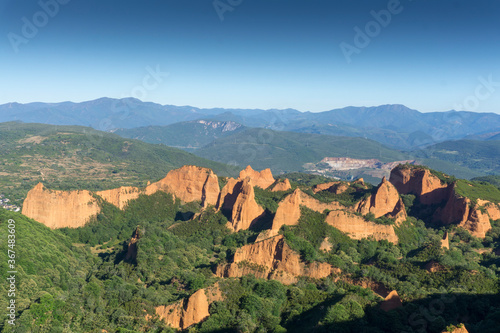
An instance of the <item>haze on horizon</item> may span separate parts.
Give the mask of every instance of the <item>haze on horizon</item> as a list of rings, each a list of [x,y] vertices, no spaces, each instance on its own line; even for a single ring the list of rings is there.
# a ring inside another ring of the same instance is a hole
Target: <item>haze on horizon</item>
[[[118,1],[34,0],[25,1],[5,0],[0,5],[0,50],[2,57],[0,64],[0,104],[12,102],[79,102],[105,97],[115,98],[132,97],[161,104],[189,105],[201,108],[221,107],[225,108],[294,109],[302,111],[322,111],[349,106],[374,106],[386,104],[401,104],[422,112],[456,110],[500,113],[500,67],[498,63],[500,40],[499,2],[491,0],[474,1],[456,0],[439,1],[381,0],[302,1],[226,0],[184,2],[167,0],[152,0],[145,3],[131,0]]]

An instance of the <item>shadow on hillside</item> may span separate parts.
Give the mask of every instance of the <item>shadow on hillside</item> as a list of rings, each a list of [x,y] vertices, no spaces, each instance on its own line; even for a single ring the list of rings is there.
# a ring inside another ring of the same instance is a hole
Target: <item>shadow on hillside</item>
[[[381,311],[378,305],[366,308],[364,315],[357,318],[351,318],[347,319],[342,316],[349,315],[348,306],[343,300],[339,300],[346,310],[345,314],[336,311],[334,316],[328,316],[328,312],[337,301],[329,300],[320,304],[314,308],[297,316],[291,321],[283,325],[289,332],[325,332],[353,333],[365,332],[376,333],[387,332],[408,333],[419,332],[439,333],[445,331],[448,325],[464,323],[470,333],[500,333],[500,295],[440,294],[435,294],[430,297],[411,302],[403,303],[403,307],[387,312]],[[349,299],[348,295],[343,299]]]
[[[356,297],[351,294],[334,296],[310,309],[281,324],[290,333],[300,333],[304,332],[313,333],[407,333],[442,333],[451,324],[457,325],[463,322],[469,333],[500,333],[500,294],[477,295],[448,293],[450,294],[435,294],[429,297],[416,301],[403,303],[403,307],[387,312],[382,311],[377,305],[367,307],[363,313],[358,306],[357,310],[348,307]],[[231,330],[213,330],[212,333],[235,332]]]

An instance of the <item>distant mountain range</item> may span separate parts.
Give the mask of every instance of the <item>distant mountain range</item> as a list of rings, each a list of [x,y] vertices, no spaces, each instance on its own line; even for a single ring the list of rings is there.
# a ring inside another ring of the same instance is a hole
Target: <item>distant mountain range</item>
[[[402,105],[385,105],[373,107],[350,107],[315,113],[298,111],[293,109],[279,110],[243,109],[204,109],[188,106],[162,105],[130,98],[120,99],[101,98],[96,100],[79,103],[66,102],[60,103],[32,103],[26,104],[12,103],[0,105],[0,122],[13,121],[31,122],[60,125],[78,125],[89,126],[99,130],[109,131],[141,127],[170,125],[176,123],[197,120],[232,122],[248,127],[258,127],[275,130],[341,136],[362,137],[375,140],[388,146],[399,149],[411,149],[445,141],[467,138],[483,140],[499,139],[500,127],[500,115],[493,113],[480,113],[460,111],[436,112],[423,113],[408,108]],[[151,133],[147,135],[139,133],[129,134],[122,132],[123,136],[144,136],[145,141],[156,140]],[[195,145],[206,143],[202,137]],[[149,132],[160,131],[156,127]]]

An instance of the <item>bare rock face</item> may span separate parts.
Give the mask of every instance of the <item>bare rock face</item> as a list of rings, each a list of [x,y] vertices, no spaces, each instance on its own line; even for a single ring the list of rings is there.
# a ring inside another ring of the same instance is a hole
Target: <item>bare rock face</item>
[[[219,191],[218,178],[210,169],[194,166],[184,166],[178,169],[171,170],[166,177],[157,182],[153,183],[146,187],[145,193],[148,195],[152,194],[158,191],[168,192],[173,194],[184,202],[201,201],[203,206],[212,205],[216,205],[220,190]]]
[[[253,274],[257,277],[277,280],[285,284],[291,284],[296,282],[298,276],[306,276],[319,279],[329,276],[332,272],[339,273],[339,270],[326,263],[312,263],[308,265],[302,262],[299,255],[289,248],[281,234],[268,239],[241,247],[235,253],[231,263],[224,265],[219,265],[216,270],[216,275],[220,277],[240,277],[249,274]]]
[[[322,251],[326,252],[330,252],[333,247],[328,237],[326,237],[322,242],[320,245],[320,246],[319,250]]]
[[[141,232],[139,227],[137,227],[132,236],[130,241],[129,242],[126,255],[125,260],[130,261],[130,260],[135,261],[137,257],[137,242],[141,237]]]
[[[432,273],[441,271],[445,270],[445,267],[436,261],[432,260],[426,264],[424,268],[429,272]]]
[[[459,226],[467,230],[474,236],[480,238],[485,238],[486,234],[491,228],[490,219],[487,213],[482,213],[480,209],[476,205],[475,209],[470,210],[469,216],[466,221],[460,223]]]
[[[304,206],[310,209],[318,212],[322,212],[325,210],[336,210],[346,208],[337,202],[328,203],[324,203],[310,196],[298,189],[296,189],[293,193],[287,196],[284,200],[280,202],[274,218],[271,230],[277,233],[282,225],[296,225],[300,218],[301,213],[300,206]]]
[[[287,179],[289,178],[285,178],[283,181],[279,181],[271,190],[273,192],[283,191],[287,191],[291,189],[291,185],[289,180]]]
[[[382,310],[387,312],[398,308],[402,307],[402,302],[396,290],[392,290],[389,294],[385,299],[380,305],[380,307]]]
[[[382,240],[384,239],[395,244],[398,244],[398,238],[392,225],[385,225],[377,224],[373,222],[367,221],[362,217],[354,214],[354,213],[343,210],[330,211],[326,218],[326,223],[348,234],[352,239],[360,239],[372,237],[376,240]]]
[[[463,323],[458,325],[459,326],[453,327],[451,331],[449,330],[444,331],[441,333],[468,333],[468,331]]]
[[[418,196],[422,204],[430,205],[435,204],[445,203],[443,207],[436,210],[433,216],[433,222],[440,223],[444,225],[455,224],[467,230],[475,237],[484,238],[487,231],[491,229],[491,225],[489,219],[493,217],[500,217],[500,207],[496,204],[490,203],[484,200],[478,200],[478,203],[473,205],[469,198],[463,197],[457,194],[455,190],[455,183],[448,185],[442,184],[438,178],[430,173],[428,169],[399,166],[392,170],[390,180],[393,185],[403,194],[412,193]]]
[[[231,210],[231,220],[228,224],[228,227],[234,231],[245,230],[249,228],[254,223],[264,214],[264,209],[255,202],[255,195],[252,180],[248,177],[240,181],[231,180],[231,178],[221,192],[221,195],[218,204],[220,208]]]
[[[406,220],[407,216],[405,208],[403,203],[396,188],[384,177],[379,185],[375,194],[360,202],[358,205],[357,211],[365,215],[368,213],[373,213],[377,219],[378,217],[385,216],[395,218],[398,224]]]
[[[313,186],[313,192],[316,193],[326,190],[336,194],[340,194],[344,192],[349,188],[349,184],[343,182],[337,181],[333,181],[335,182],[331,182],[320,184]]]
[[[134,187],[119,187],[119,188],[101,191],[96,192],[97,196],[98,195],[106,201],[114,205],[120,209],[124,209],[128,204],[129,200],[133,200],[138,198],[142,191],[138,188]]]
[[[443,239],[441,241],[441,248],[445,249],[449,249],[450,248],[449,243],[449,237],[448,232],[445,232],[443,236]]]
[[[484,200],[478,199],[477,202],[478,206],[484,207],[484,208],[491,219],[495,221],[496,220],[500,219],[500,207],[498,204],[490,202],[486,200]]]
[[[209,306],[212,302],[222,300],[223,297],[219,288],[218,284],[206,289],[201,289],[197,291],[189,297],[167,306],[160,306],[155,309],[157,314],[160,318],[162,320],[173,328],[178,329],[184,329],[200,322],[209,316]]]
[[[64,191],[46,190],[41,182],[28,192],[23,204],[22,214],[44,224],[48,227],[53,229],[66,227],[73,228],[81,227],[100,212],[100,208],[96,200],[89,191],[84,190],[72,191]]]
[[[389,181],[393,184],[399,193],[404,194],[413,194],[417,196],[422,204],[434,204],[439,203],[447,199],[450,191],[449,189],[449,185],[441,183],[440,179],[430,173],[429,169],[400,166],[398,166],[391,171],[390,177]]]
[[[249,164],[245,169],[241,171],[239,175],[239,179],[244,179],[248,177],[251,179],[254,186],[260,186],[263,190],[267,188],[275,182],[275,180],[272,174],[270,169],[265,169],[260,172],[253,170]]]
[[[433,217],[434,221],[442,223],[446,225],[451,224],[455,224],[469,231],[474,237],[484,238],[487,232],[491,229],[490,216],[487,211],[483,213],[478,204],[472,205],[470,199],[456,195],[453,190],[445,206],[442,210],[437,210]],[[493,207],[492,213],[494,216],[495,210]]]

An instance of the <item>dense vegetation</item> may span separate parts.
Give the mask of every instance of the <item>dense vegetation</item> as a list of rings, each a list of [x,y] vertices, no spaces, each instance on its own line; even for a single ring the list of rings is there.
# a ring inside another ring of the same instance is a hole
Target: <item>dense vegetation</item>
[[[159,145],[148,144],[138,140],[124,139],[114,134],[97,131],[90,128],[75,126],[60,126],[36,124],[2,123],[0,129],[0,192],[17,204],[20,205],[26,194],[36,183],[43,182],[48,188],[65,190],[75,189],[102,190],[126,185],[137,186],[145,186],[148,181],[156,181],[164,177],[171,170],[187,164],[193,164],[211,168],[221,176],[235,175],[239,169],[200,158],[196,156],[177,149]]]
[[[476,170],[488,174],[500,174],[500,141],[496,140],[488,141],[461,140],[455,141],[447,141],[433,145],[421,150],[415,151],[415,156],[421,158],[432,159],[449,162],[458,166]]]
[[[224,163],[236,163],[241,166],[251,165],[256,169],[271,168],[274,173],[302,171],[305,163],[316,163],[326,157],[347,157],[365,159],[376,158],[386,162],[406,159],[406,154],[390,149],[375,141],[358,138],[278,131],[256,128],[250,128],[223,138],[218,139],[194,152],[196,155]]]
[[[109,332],[174,332],[155,314],[155,307],[170,304],[218,281],[225,298],[209,305],[210,317],[186,330],[190,332],[396,332],[440,332],[463,321],[470,333],[496,333],[500,324],[500,220],[492,221],[492,228],[482,241],[457,226],[433,226],[428,222],[432,212],[426,212],[414,195],[402,195],[409,216],[407,220],[394,229],[400,241],[398,245],[371,239],[355,240],[324,222],[328,211],[318,212],[302,207],[299,222],[294,226],[284,226],[280,231],[288,245],[306,262],[326,262],[343,271],[321,280],[301,278],[293,286],[256,278],[252,274],[241,278],[222,279],[214,276],[215,266],[230,261],[238,248],[255,241],[262,226],[234,233],[227,228],[228,216],[210,206],[203,209],[198,201],[184,204],[162,191],[149,196],[142,195],[122,210],[101,201],[101,211],[93,221],[81,228],[52,230],[20,214],[0,210],[0,278],[5,282],[8,275],[8,219],[16,220],[17,323],[14,327],[8,324],[5,311],[1,316],[0,330],[7,332]],[[262,223],[272,220],[279,203],[297,187],[323,201],[338,201],[350,206],[373,192],[374,187],[355,184],[339,195],[325,191],[314,194],[307,187],[326,179],[317,176],[293,174],[291,191],[276,192],[255,188],[255,200],[267,211]],[[490,185],[458,180],[457,187],[464,185],[472,199],[487,193],[496,197],[497,189]],[[403,301],[403,307],[390,312],[380,310],[381,296],[396,289]],[[8,284],[0,284],[0,307],[6,309]],[[440,242],[445,232],[449,233],[450,249],[443,249]],[[368,214],[364,218],[379,223],[394,223],[388,219],[376,219]],[[432,171],[445,182],[456,182],[454,178]],[[133,235],[137,243],[129,245]]]
[[[160,143],[168,146],[175,147],[191,152],[208,144],[218,138],[228,136],[246,128],[238,123],[219,121],[221,122],[199,120],[197,121],[182,122],[164,126],[156,126],[140,127],[128,129],[118,129],[115,133],[123,137],[138,139],[145,142],[157,144]]]

